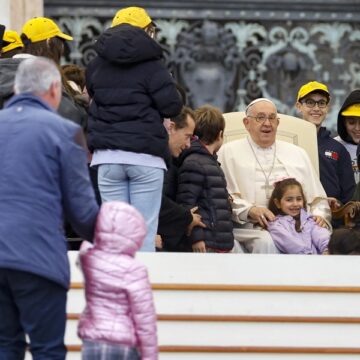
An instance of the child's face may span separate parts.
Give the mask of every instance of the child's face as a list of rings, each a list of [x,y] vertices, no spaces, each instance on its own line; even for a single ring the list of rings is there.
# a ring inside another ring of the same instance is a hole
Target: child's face
[[[359,144],[360,140],[360,117],[350,116],[352,117],[349,116],[345,117],[345,125],[347,132],[356,144]]]
[[[275,201],[275,205],[285,214],[289,215],[293,217],[299,215],[300,213],[301,208],[303,208],[304,204],[303,197],[300,188],[297,186],[291,186],[289,187],[288,187],[279,202],[278,198],[273,201]]]

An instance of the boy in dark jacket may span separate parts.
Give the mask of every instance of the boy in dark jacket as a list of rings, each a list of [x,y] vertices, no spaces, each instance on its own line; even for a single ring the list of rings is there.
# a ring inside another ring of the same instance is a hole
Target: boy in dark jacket
[[[190,149],[184,151],[180,159],[181,165],[179,170],[177,196],[177,202],[191,208],[198,205],[198,212],[201,216],[206,228],[198,227],[194,227],[189,237],[190,244],[193,252],[230,252],[234,246],[233,227],[231,216],[232,212],[224,174],[217,160],[216,154],[223,142],[223,134],[225,126],[225,121],[220,111],[212,106],[206,105],[195,110],[195,129],[194,133],[199,138],[192,141]]]
[[[321,126],[325,119],[329,109],[330,94],[326,85],[313,81],[302,86],[298,93],[296,105],[297,110],[301,113],[303,119],[314,124],[317,130],[318,150],[319,156],[320,180],[328,197],[334,198],[343,203],[350,201],[355,189],[355,182],[349,153],[342,144],[330,137],[330,133],[325,127]]]

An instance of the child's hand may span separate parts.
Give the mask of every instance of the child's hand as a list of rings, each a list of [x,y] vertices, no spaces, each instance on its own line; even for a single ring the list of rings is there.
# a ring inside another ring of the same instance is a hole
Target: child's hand
[[[192,245],[192,248],[193,252],[204,253],[206,253],[206,249],[205,242],[203,241],[199,241]]]

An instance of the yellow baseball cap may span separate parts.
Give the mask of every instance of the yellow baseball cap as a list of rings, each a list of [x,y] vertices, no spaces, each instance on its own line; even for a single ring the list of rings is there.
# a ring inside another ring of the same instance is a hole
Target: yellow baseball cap
[[[311,82],[309,82],[301,87],[299,90],[297,97],[297,101],[298,101],[307,95],[315,91],[319,91],[324,92],[330,97],[330,94],[328,89],[327,86],[319,82],[313,81]]]
[[[63,33],[54,21],[48,18],[42,17],[36,17],[26,22],[22,29],[22,33],[26,35],[33,43],[45,40],[51,38],[55,37],[59,37],[65,40],[73,40],[73,37]]]
[[[5,31],[3,38],[4,45],[1,51],[3,53],[13,50],[17,48],[23,48],[24,45],[23,44],[19,35],[16,31],[8,30],[9,31]]]
[[[346,116],[353,116],[360,117],[360,103],[351,105],[345,109],[345,110],[341,112],[341,115]]]
[[[139,7],[128,7],[119,10],[113,18],[111,26],[113,27],[122,24],[128,24],[142,28],[144,28],[153,22],[151,18],[143,8]]]

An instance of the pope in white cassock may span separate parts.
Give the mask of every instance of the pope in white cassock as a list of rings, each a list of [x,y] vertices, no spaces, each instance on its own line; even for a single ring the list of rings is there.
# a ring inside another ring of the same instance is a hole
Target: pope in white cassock
[[[273,183],[284,177],[294,177],[302,184],[308,205],[308,211],[313,214],[316,222],[321,226],[330,226],[331,213],[325,192],[305,150],[295,145],[275,139],[279,120],[276,107],[269,99],[261,98],[255,100],[249,104],[245,111],[244,124],[249,134],[246,138],[230,142],[223,145],[218,154],[218,158],[226,177],[228,190],[233,198],[233,219],[235,223],[234,229],[235,243],[234,252],[267,253],[278,253],[269,233],[265,229],[268,223],[276,218],[274,214],[267,208],[269,199],[273,189]]]

